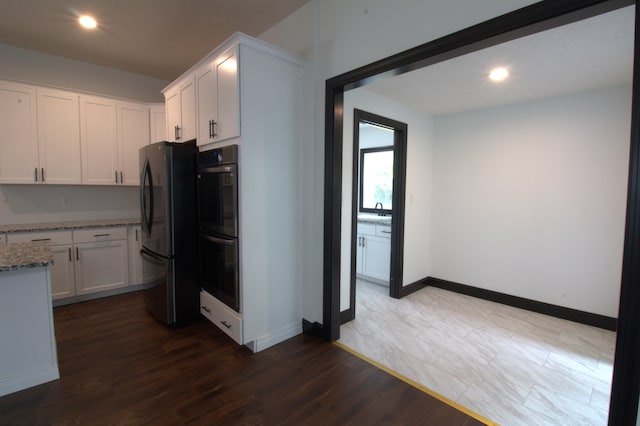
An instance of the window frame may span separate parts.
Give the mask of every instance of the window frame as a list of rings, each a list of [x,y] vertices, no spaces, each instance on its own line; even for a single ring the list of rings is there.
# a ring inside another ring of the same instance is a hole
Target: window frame
[[[391,215],[393,206],[391,209],[384,209],[367,208],[363,207],[364,177],[365,154],[379,152],[383,152],[390,151],[394,156],[394,160],[395,162],[394,145],[387,146],[367,148],[360,149],[359,157],[359,183],[358,206],[358,212],[363,213],[378,213],[382,212],[383,215]],[[393,172],[391,178],[392,182],[390,183],[393,189]]]

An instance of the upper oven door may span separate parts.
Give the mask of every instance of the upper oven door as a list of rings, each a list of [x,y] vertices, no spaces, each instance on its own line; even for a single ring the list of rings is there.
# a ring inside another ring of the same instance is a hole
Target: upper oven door
[[[237,165],[228,165],[200,168],[198,176],[199,223],[201,230],[210,233],[220,234],[232,237],[238,237],[238,193]]]

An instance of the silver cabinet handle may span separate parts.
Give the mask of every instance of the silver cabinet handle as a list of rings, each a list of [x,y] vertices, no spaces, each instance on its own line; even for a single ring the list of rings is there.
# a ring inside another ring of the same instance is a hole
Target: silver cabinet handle
[[[116,171],[114,171],[115,178],[115,182],[117,185],[118,181],[118,172]]]
[[[202,306],[201,308],[208,313],[211,313],[211,309],[206,306]]]
[[[39,239],[34,239],[30,240],[33,242],[46,241],[51,241],[51,239],[49,238],[43,238]]]
[[[110,233],[105,233],[103,234],[95,234],[92,236],[97,237],[103,237],[110,236]]]
[[[174,132],[175,138],[176,141],[180,140],[180,130],[181,130],[180,126],[176,125],[174,128]]]
[[[76,249],[76,260],[79,260],[79,250],[77,246]]]
[[[139,230],[135,229],[135,240],[138,241],[139,241],[138,235],[138,231]]]
[[[381,230],[381,233],[391,234],[391,231],[389,231]]]
[[[41,181],[44,182],[45,182],[45,179],[44,168],[41,168]]]
[[[120,171],[120,182],[122,185],[123,181],[123,173],[124,172]]]
[[[70,246],[68,249],[68,257],[70,263],[72,260],[72,251]]]
[[[362,240],[362,247],[366,247],[365,246],[366,239],[363,235]]]
[[[228,329],[232,327],[232,326],[225,321],[221,321],[222,326],[223,325]]]
[[[35,182],[38,182],[38,172],[37,168],[38,167],[34,168],[34,174]]]

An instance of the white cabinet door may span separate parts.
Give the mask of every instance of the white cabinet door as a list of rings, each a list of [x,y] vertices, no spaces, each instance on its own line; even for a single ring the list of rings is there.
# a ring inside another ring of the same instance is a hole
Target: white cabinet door
[[[197,91],[197,127],[197,145],[203,145],[214,141],[214,124],[217,120],[217,106],[215,69],[213,65],[207,65],[196,75]]]
[[[218,112],[217,123],[215,127],[216,140],[222,140],[239,136],[240,134],[240,112],[239,89],[238,66],[238,48],[237,46],[225,52],[216,61],[217,93]]]
[[[53,264],[50,269],[51,273],[51,279],[52,299],[57,299],[75,296],[75,279],[74,274],[73,247],[70,245],[60,245],[52,246]]]
[[[153,143],[167,140],[167,130],[166,113],[166,109],[164,104],[153,104],[149,106],[150,126],[150,143]]]
[[[362,268],[362,274],[369,277],[387,282],[389,281],[390,273],[390,239],[381,237],[371,236],[364,236],[364,242]]]
[[[36,94],[35,89],[29,87],[0,82],[0,126],[3,136],[0,140],[0,183],[34,183],[38,166]]]
[[[119,240],[90,243],[83,243],[75,244],[75,250],[76,262],[75,266],[76,286],[76,292],[79,295],[125,287],[128,285],[127,240]]]
[[[139,167],[139,150],[141,147],[149,144],[149,109],[146,104],[126,103],[118,102],[117,107],[118,141],[118,149],[120,184],[134,186],[138,186],[140,182]]]
[[[135,285],[143,283],[143,277],[142,258],[140,254],[141,244],[140,238],[141,236],[141,226],[130,226],[127,231],[129,250],[129,285]]]
[[[167,140],[174,142],[178,141],[179,135],[179,131],[181,124],[180,92],[177,89],[166,93],[166,121],[167,129],[166,127]]]
[[[46,89],[37,89],[37,108],[38,138],[40,178],[46,183],[53,184],[81,184],[81,174],[80,143],[78,95],[68,92]]]
[[[167,132],[168,140],[176,142],[184,142],[196,138],[196,104],[195,81],[194,76],[190,76],[170,91],[165,93],[167,124]]]
[[[239,84],[238,73],[238,51],[237,46],[228,50],[213,60],[211,64],[206,66],[196,75],[197,89],[197,102],[198,124],[197,140],[198,146],[213,142],[240,136]]]
[[[81,141],[82,163],[82,184],[113,185],[119,182],[119,171],[116,144],[116,102],[110,99],[80,95],[80,104]]]
[[[181,117],[180,142],[188,141],[196,138],[196,101],[195,82],[193,77],[190,77],[186,83],[180,88],[181,108]]]

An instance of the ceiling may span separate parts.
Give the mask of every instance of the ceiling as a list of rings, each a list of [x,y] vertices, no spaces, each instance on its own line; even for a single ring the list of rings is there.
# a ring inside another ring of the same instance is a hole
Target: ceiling
[[[363,88],[436,116],[495,106],[517,103],[552,96],[632,83],[635,6],[629,6],[602,15],[511,41],[401,75],[377,81]],[[487,78],[489,70],[497,66],[507,66],[511,73],[510,78],[499,84],[490,82]]]
[[[176,78],[235,32],[240,31],[256,37],[310,0],[54,0],[2,0],[2,12],[0,16],[0,43],[7,44],[115,68],[170,81]],[[91,14],[98,20],[98,29],[88,32],[77,25],[77,17],[81,14]]]

